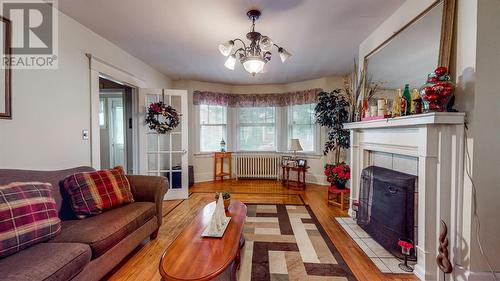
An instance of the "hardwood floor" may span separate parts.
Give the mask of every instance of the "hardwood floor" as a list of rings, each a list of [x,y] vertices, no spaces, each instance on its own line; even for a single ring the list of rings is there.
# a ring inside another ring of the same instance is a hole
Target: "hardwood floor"
[[[282,187],[279,182],[268,180],[251,180],[227,181],[219,182],[208,182],[196,184],[190,190],[190,196],[186,200],[164,201],[164,211],[163,222],[156,240],[144,243],[130,255],[111,273],[104,280],[160,280],[160,275],[158,269],[160,257],[168,246],[205,204],[213,201],[215,191],[227,191],[232,194],[232,198],[248,203],[295,204],[305,204],[309,205],[332,241],[356,277],[361,281],[393,280],[398,281],[418,280],[415,276],[411,275],[382,274],[371,261],[361,250],[357,245],[342,229],[334,218],[340,216],[347,216],[346,211],[342,211],[337,207],[327,205],[327,189],[323,186],[308,184],[306,191],[290,190]]]

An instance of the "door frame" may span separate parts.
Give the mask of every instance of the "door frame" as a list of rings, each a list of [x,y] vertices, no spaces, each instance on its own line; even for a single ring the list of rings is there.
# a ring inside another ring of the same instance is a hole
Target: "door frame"
[[[176,96],[181,97],[181,108],[180,113],[181,123],[181,150],[172,150],[172,140],[169,141],[170,145],[169,151],[175,153],[180,153],[182,165],[181,170],[181,178],[182,188],[178,189],[170,188],[164,197],[164,200],[171,200],[184,199],[188,198],[189,192],[189,158],[188,154],[189,146],[189,117],[187,113],[189,109],[188,106],[188,95],[187,90],[171,89],[163,89],[141,88],[138,95],[139,99],[138,106],[143,110],[147,109],[146,100],[146,95],[151,95],[159,97],[163,95],[168,96]],[[150,171],[148,168],[148,162],[147,158],[149,153],[147,134],[149,130],[146,126],[141,126],[138,133],[139,143],[138,147],[140,151],[139,154],[139,174],[147,175]],[[169,171],[160,171],[159,162],[156,173],[169,172],[170,177],[168,179],[170,183],[173,176],[172,161],[172,155],[170,155]],[[139,111],[139,124],[145,124],[145,116],[144,112]],[[171,137],[169,133],[164,135]],[[158,150],[160,147],[158,143]]]
[[[91,166],[96,169],[100,169],[100,137],[99,114],[99,97],[100,93],[99,80],[100,77],[110,80],[119,84],[123,84],[132,88],[132,116],[137,116],[138,108],[138,88],[146,88],[146,83],[132,74],[113,65],[108,63],[100,58],[89,53],[86,54],[89,60],[90,72],[90,110],[91,108],[90,117],[90,152]],[[133,137],[133,170],[134,174],[138,174],[139,170],[138,168],[139,154],[137,145],[139,140],[137,120],[132,117]]]

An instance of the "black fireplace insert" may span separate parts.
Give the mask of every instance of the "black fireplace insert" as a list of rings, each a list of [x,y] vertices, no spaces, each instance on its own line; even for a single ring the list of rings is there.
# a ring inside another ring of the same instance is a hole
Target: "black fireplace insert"
[[[417,176],[412,175],[376,166],[372,166],[365,168],[362,172],[361,177],[359,201],[359,207],[357,215],[357,224],[362,228],[376,241],[392,254],[399,258],[403,258],[398,242],[399,238],[405,238],[416,242],[416,207],[415,200],[416,194]],[[416,259],[416,254],[413,248],[411,252],[410,259]]]

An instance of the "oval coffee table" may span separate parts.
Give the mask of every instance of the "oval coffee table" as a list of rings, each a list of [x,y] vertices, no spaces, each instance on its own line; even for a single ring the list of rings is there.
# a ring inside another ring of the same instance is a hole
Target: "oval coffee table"
[[[244,245],[243,228],[247,212],[247,207],[240,201],[232,200],[226,215],[232,217],[222,238],[216,238],[202,237],[201,234],[207,226],[210,220],[215,207],[215,202],[207,204],[188,226],[184,229],[167,249],[161,259],[159,267],[160,273],[164,281],[195,280],[199,281],[208,280],[236,280],[236,271],[239,267],[240,255],[240,248]]]

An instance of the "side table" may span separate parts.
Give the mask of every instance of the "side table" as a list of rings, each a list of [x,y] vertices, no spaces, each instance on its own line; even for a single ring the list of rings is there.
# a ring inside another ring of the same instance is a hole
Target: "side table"
[[[291,188],[290,182],[295,183],[296,183],[296,187],[304,191],[306,187],[305,178],[306,173],[310,166],[306,166],[302,167],[298,166],[293,167],[293,166],[282,165],[282,185],[288,187],[286,188]],[[291,181],[290,178],[290,171],[296,171],[297,173],[297,180],[295,181]]]
[[[215,181],[219,178],[221,179],[219,180],[224,180],[224,177],[228,176],[230,180],[232,176],[232,152],[215,152],[214,155],[214,181]],[[224,171],[224,160],[228,158],[228,165],[229,171],[227,172]]]

